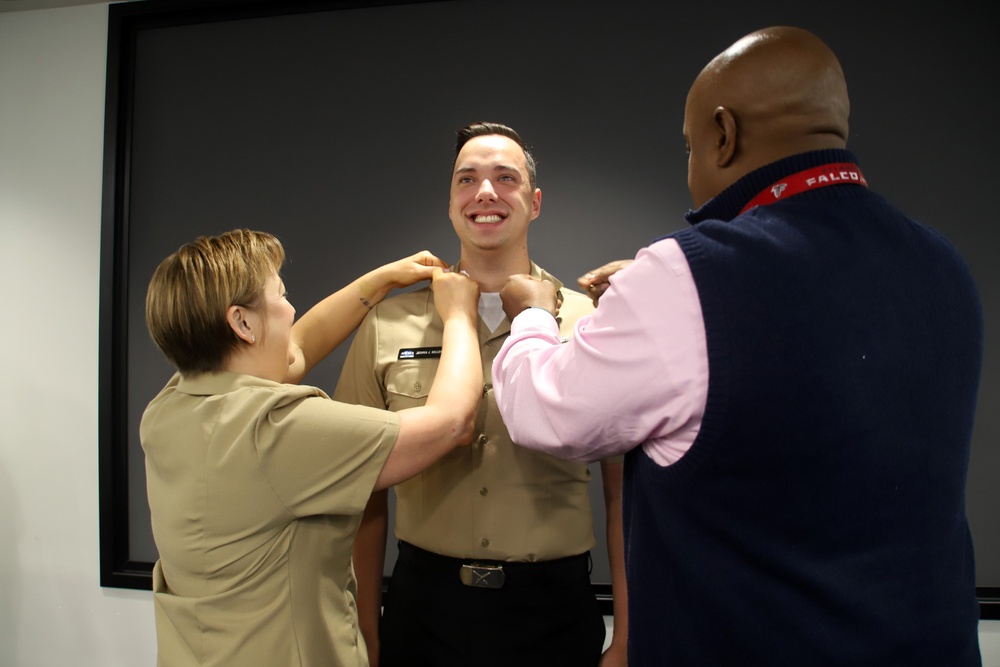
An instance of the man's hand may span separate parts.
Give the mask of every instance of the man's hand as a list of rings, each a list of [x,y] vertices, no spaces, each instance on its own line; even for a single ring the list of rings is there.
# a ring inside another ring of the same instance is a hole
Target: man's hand
[[[608,280],[611,276],[627,266],[635,260],[617,260],[604,265],[598,269],[594,269],[578,279],[578,283],[582,290],[590,296],[595,307],[597,306],[600,298],[610,285]]]
[[[539,307],[547,310],[555,316],[558,314],[559,298],[555,284],[524,274],[516,274],[508,277],[506,282],[500,293],[504,310],[508,318],[512,321],[517,314],[530,307]]]
[[[616,647],[613,643],[602,655],[599,662],[599,667],[627,667],[627,653],[625,649]]]

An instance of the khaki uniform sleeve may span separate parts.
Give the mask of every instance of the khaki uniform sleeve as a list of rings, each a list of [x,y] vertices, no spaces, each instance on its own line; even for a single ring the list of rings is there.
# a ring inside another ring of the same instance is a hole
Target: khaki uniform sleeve
[[[379,324],[378,315],[378,305],[365,318],[357,331],[347,354],[334,395],[335,400],[346,403],[383,409],[387,408],[383,383],[378,367]]]
[[[292,514],[299,517],[326,514],[358,514],[363,511],[380,472],[398,436],[399,418],[393,413],[361,406],[347,405],[318,395],[302,398],[285,398],[270,407],[258,423],[255,437],[260,465],[275,493]]]

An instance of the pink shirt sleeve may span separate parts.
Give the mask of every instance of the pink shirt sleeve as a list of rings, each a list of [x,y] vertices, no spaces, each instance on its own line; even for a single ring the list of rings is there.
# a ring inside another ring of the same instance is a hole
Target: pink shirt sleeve
[[[675,239],[666,239],[640,251],[633,263],[613,276],[594,314],[578,320],[573,339],[561,344],[555,319],[542,309],[528,309],[514,318],[510,334],[492,366],[496,402],[514,443],[569,459],[588,462],[625,452],[640,444],[651,458],[663,467],[679,460],[697,436],[704,411],[708,386],[708,365],[705,332],[698,294],[685,257]]]

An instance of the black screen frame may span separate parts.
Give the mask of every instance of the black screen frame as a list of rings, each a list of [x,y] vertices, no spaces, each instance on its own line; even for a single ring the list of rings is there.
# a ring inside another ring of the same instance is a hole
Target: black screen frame
[[[129,546],[129,531],[127,405],[129,399],[127,381],[127,319],[125,312],[130,287],[128,283],[129,203],[134,80],[136,35],[142,30],[173,25],[198,24],[308,12],[410,4],[418,4],[427,0],[398,0],[394,2],[368,2],[216,0],[212,2],[185,0],[147,0],[110,4],[109,9],[101,251],[99,383],[100,574],[100,586],[151,591],[153,563],[133,558]],[[1000,620],[1000,587],[977,587],[981,619]],[[593,584],[604,614],[612,614],[611,585]]]
[[[216,0],[209,2],[182,0],[147,0],[109,5],[102,206],[99,373],[99,448],[100,586],[151,591],[154,562],[135,558],[130,550],[128,443],[127,319],[128,285],[129,194],[131,163],[136,34],[145,29],[331,10],[414,4],[430,0],[335,2],[324,0]],[[593,583],[592,588],[604,615],[614,614],[611,584]],[[383,597],[387,596],[389,577],[383,577]]]

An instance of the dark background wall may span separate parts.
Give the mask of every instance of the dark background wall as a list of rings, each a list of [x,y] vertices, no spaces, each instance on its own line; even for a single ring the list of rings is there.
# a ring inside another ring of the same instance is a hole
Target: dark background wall
[[[530,251],[535,260],[571,284],[584,272],[609,260],[629,257],[656,237],[681,228],[689,202],[682,126],[686,90],[705,62],[742,35],[767,25],[790,24],[812,29],[840,55],[853,100],[850,142],[871,185],[914,217],[945,233],[969,261],[983,295],[986,323],[986,356],[968,491],[968,509],[976,542],[979,586],[1000,586],[998,419],[1000,295],[994,258],[1000,243],[990,199],[996,178],[998,56],[994,45],[997,23],[985,3],[908,3],[905,12],[860,2],[813,3],[778,0],[756,3],[541,2],[462,1],[338,9],[250,18],[234,6],[228,20],[152,26],[136,36],[134,107],[127,177],[128,340],[127,407],[130,549],[134,560],[154,561],[137,424],[146,403],[169,377],[170,369],[147,338],[141,316],[146,283],[159,260],[193,237],[244,226],[269,231],[283,239],[289,258],[284,274],[293,302],[300,312],[371,267],[425,248],[452,262],[459,251],[446,213],[454,131],[472,120],[497,120],[517,128],[536,153],[543,212],[531,230]],[[346,345],[306,379],[332,394]],[[602,536],[595,554],[595,581],[608,581]],[[600,507],[600,484],[594,483],[595,507]]]

